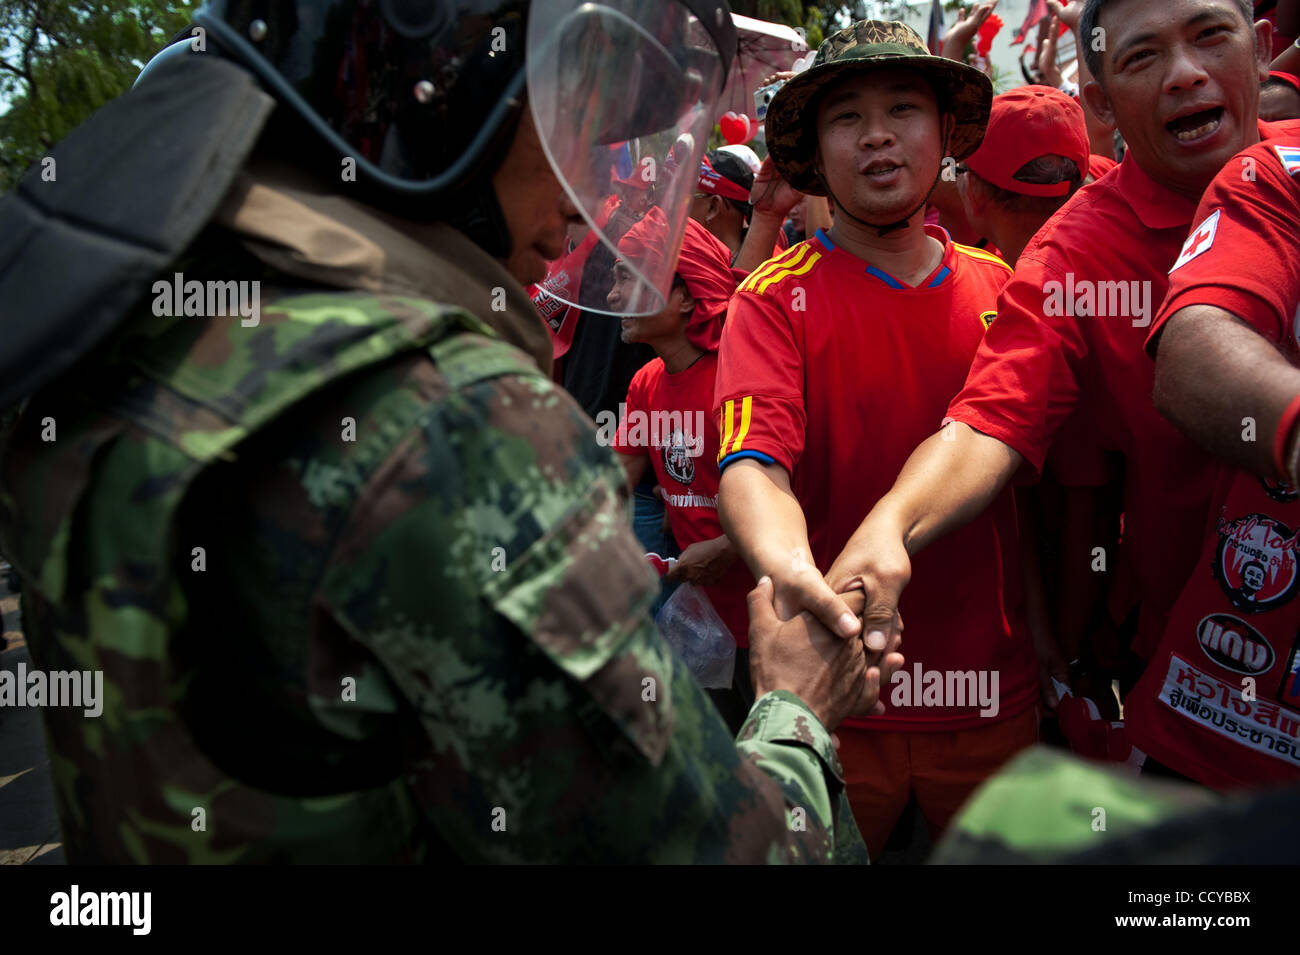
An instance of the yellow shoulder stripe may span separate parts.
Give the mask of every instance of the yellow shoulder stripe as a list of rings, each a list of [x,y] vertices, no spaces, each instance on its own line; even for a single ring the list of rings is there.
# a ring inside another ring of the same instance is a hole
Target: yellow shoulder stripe
[[[728,443],[731,441],[734,431],[734,400],[726,400],[720,410],[720,430],[722,437],[720,444],[719,461],[725,456]]]
[[[801,243],[792,249],[766,262],[751,273],[739,286],[738,291],[752,291],[755,284],[764,276],[789,264],[793,264],[807,252],[809,247],[806,243]]]
[[[954,242],[954,248],[959,252],[973,258],[982,260],[996,264],[1004,268],[1009,272],[1013,272],[1012,267],[999,257],[980,249],[959,244]]]
[[[758,283],[756,290],[759,294],[764,294],[770,286],[787,278],[807,274],[821,258],[821,253],[812,253],[799,267],[789,267],[768,276]]]
[[[750,429],[752,409],[752,396],[744,396],[741,400],[739,428],[736,428],[735,413],[735,399],[725,401],[721,409],[721,429],[722,439],[720,443],[718,458],[719,463],[729,454],[743,450],[743,443]]]

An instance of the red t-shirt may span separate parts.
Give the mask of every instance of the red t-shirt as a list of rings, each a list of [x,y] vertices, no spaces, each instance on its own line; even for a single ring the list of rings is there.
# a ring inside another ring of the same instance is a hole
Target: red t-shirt
[[[1060,424],[1079,407],[1100,450],[1121,452],[1126,458],[1124,535],[1117,561],[1106,561],[1115,574],[1110,609],[1114,620],[1123,620],[1140,599],[1141,612],[1134,650],[1149,657],[1163,632],[1168,612],[1194,564],[1214,485],[1215,467],[1211,459],[1157,413],[1151,400],[1155,369],[1142,348],[1151,322],[1167,289],[1168,275],[1192,223],[1196,205],[1153,181],[1129,155],[1115,170],[1076,193],[1030,241],[998,302],[997,319],[982,343],[965,386],[948,411],[950,416],[1010,445],[1039,473]],[[1277,135],[1295,123],[1260,124],[1261,135]]]
[[[1300,776],[1300,638],[1300,544],[1300,496],[1287,484],[1262,479],[1220,464],[1213,506],[1195,568],[1171,613],[1169,625],[1147,669],[1126,703],[1126,721],[1132,742],[1167,765],[1207,785],[1222,788],[1292,781]],[[1151,341],[1175,311],[1190,305],[1210,304],[1234,313],[1279,347],[1293,363],[1300,364],[1300,259],[1296,245],[1300,232],[1300,135],[1258,144],[1231,160],[1205,193],[1193,227],[1171,274],[1169,293],[1152,330]],[[1245,693],[1246,677],[1254,681],[1253,693]]]
[[[640,369],[632,379],[613,446],[620,454],[648,455],[664,498],[666,512],[675,541],[684,550],[691,544],[724,535],[717,513],[719,436],[712,410],[718,355],[707,351],[691,367],[669,375],[661,358],[655,358]],[[743,560],[738,557],[718,584],[702,588],[741,647],[748,647],[748,615],[746,596],[756,583]]]
[[[887,492],[914,447],[939,430],[948,401],[961,386],[1010,268],[988,253],[953,244],[941,228],[927,227],[927,233],[945,244],[942,261],[915,289],[835,246],[822,231],[756,270],[742,283],[731,302],[723,334],[717,388],[723,467],[746,456],[785,467],[807,522],[813,561],[825,573],[877,500]],[[1022,619],[1014,501],[1008,490],[983,516],[914,557],[912,580],[901,599],[907,659],[908,701],[920,700],[925,673],[980,672],[999,675],[997,716],[979,717],[980,706],[892,705],[902,682],[881,688],[887,714],[851,724],[890,731],[969,728],[1017,715],[1033,704],[1038,692],[1036,664]]]

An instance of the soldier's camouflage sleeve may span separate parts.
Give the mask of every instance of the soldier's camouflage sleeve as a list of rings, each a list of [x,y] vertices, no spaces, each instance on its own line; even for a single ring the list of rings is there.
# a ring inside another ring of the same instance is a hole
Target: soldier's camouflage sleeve
[[[1228,815],[1221,815],[1217,825],[1209,825],[1207,813],[1242,809],[1223,805],[1215,794],[1198,786],[1135,776],[1130,769],[1089,761],[1048,746],[1038,745],[1028,748],[982,784],[953,819],[929,861],[936,864],[1046,864],[1243,862],[1260,856],[1246,852],[1239,858],[1213,856],[1218,849],[1206,835],[1221,832]],[[1248,823],[1237,832],[1238,836],[1252,828]]]
[[[794,694],[772,692],[759,701],[736,741],[647,615],[656,582],[631,532],[623,472],[576,404],[505,345],[476,336],[461,336],[445,361],[412,365],[401,388],[390,390],[376,428],[360,417],[357,429],[379,431],[392,445],[336,540],[315,601],[352,639],[372,652],[384,679],[358,679],[355,702],[321,694],[311,703],[337,727],[367,711],[384,710],[393,687],[413,715],[419,738],[408,741],[413,785],[430,821],[455,853],[465,860],[504,862],[703,862],[835,861],[862,848],[851,818],[841,819],[841,845],[834,838],[843,777],[827,731]]]

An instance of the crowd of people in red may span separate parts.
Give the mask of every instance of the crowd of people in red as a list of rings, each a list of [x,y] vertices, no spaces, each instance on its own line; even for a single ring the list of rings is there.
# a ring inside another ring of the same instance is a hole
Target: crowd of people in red
[[[745,654],[747,594],[761,576],[772,578],[779,614],[811,613],[826,627],[878,650],[902,630],[908,665],[880,695],[885,712],[848,720],[837,731],[851,807],[874,858],[913,799],[936,835],[978,784],[1049,729],[1076,752],[1223,790],[1300,779],[1300,248],[1300,50],[1245,0],[1077,0],[1054,4],[1049,36],[1072,29],[1080,55],[1078,84],[1024,85],[994,98],[989,76],[958,58],[994,7],[985,3],[951,30],[940,57],[903,24],[862,20],[828,39],[807,71],[788,76],[767,111],[765,161],[744,146],[709,151],[697,171],[665,161],[662,175],[698,178],[683,241],[674,252],[652,178],[611,165],[611,190],[598,227],[622,216],[616,250],[574,231],[569,252],[531,292],[553,335],[558,378],[594,418],[619,416],[613,444],[637,493],[637,532],[648,552],[675,557],[664,586],[700,585]],[[677,255],[672,294],[649,315],[629,289],[666,256]],[[753,702],[747,667],[738,661],[734,687],[713,697],[735,730]],[[668,435],[636,424],[654,413],[687,426]],[[867,601],[859,616],[844,597],[858,589]],[[621,318],[585,313],[582,303],[600,303]]]

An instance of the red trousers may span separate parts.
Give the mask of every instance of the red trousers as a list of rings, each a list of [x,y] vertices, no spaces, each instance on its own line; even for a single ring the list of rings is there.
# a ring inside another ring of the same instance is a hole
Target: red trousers
[[[838,752],[845,774],[848,799],[856,821],[873,859],[881,853],[911,794],[915,794],[932,839],[937,839],[966,798],[985,780],[1022,749],[1038,741],[1040,712],[1037,704],[1016,716],[972,729],[931,732],[889,732],[841,726],[835,731],[841,743]]]

